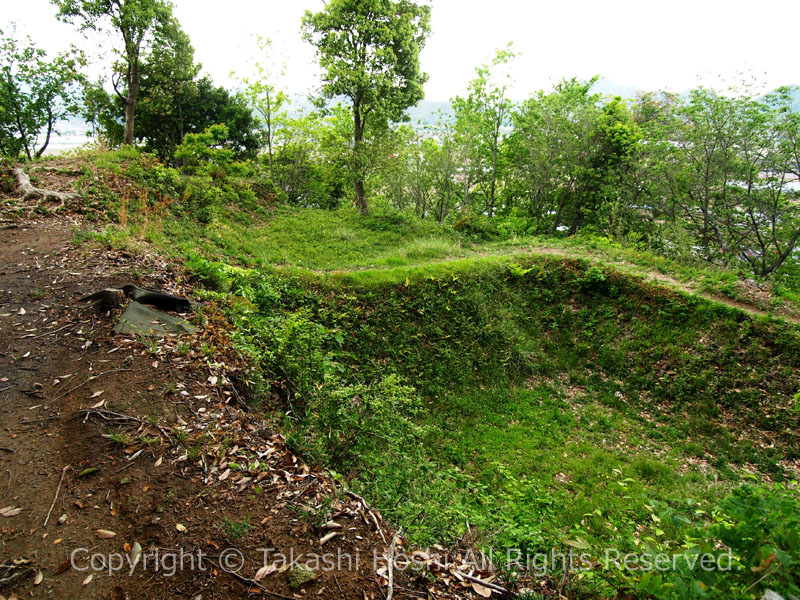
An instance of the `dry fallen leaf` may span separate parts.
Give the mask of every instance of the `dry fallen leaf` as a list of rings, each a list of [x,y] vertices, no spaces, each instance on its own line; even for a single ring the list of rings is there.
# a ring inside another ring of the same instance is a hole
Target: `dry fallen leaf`
[[[56,569],[52,575],[57,576],[64,572],[68,570],[72,567],[72,559],[67,559],[60,564]]]
[[[92,580],[93,578],[93,574],[90,574],[83,580],[82,585],[84,586],[88,585]]]
[[[104,393],[104,390],[100,390],[95,392],[90,396],[90,400],[91,399],[98,397]]]
[[[12,506],[8,506],[0,509],[0,516],[5,517],[10,517],[18,515],[22,510],[21,508]]]
[[[472,582],[471,585],[472,588],[475,593],[484,598],[488,598],[492,595],[492,590],[479,584]]]
[[[134,542],[133,546],[130,552],[130,559],[131,565],[136,566],[141,558],[142,552],[142,547],[138,542]]]
[[[259,581],[263,579],[263,578],[277,570],[277,566],[274,562],[273,564],[267,565],[259,569],[254,577],[254,581]]]
[[[116,536],[116,532],[108,530],[103,529],[99,529],[95,531],[98,538],[105,539],[112,538]]]
[[[187,529],[184,525],[179,523],[179,524],[176,525],[176,528],[179,532],[183,532],[182,533],[187,531]]]
[[[38,570],[34,580],[34,585],[40,585],[43,580],[43,572],[40,570]]]
[[[154,466],[157,467],[161,466],[161,465],[163,461],[163,456],[160,456],[155,463]]]

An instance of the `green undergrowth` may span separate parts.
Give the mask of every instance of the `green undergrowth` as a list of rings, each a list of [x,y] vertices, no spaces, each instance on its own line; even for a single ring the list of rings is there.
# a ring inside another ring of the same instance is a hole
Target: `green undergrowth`
[[[402,269],[319,274],[289,269],[250,270],[207,260],[195,254],[186,263],[190,271],[212,289],[207,295],[224,303],[235,325],[237,344],[251,355],[271,389],[263,409],[281,412],[289,442],[309,460],[325,465],[366,496],[419,544],[456,541],[469,530],[485,548],[517,549],[531,556],[554,548],[581,549],[593,556],[609,546],[625,551],[657,550],[675,554],[731,549],[742,572],[717,574],[679,569],[657,577],[612,568],[582,575],[586,594],[621,588],[665,598],[695,596],[698,589],[710,597],[747,597],[762,561],[780,561],[783,571],[770,585],[796,591],[798,506],[789,464],[800,456],[797,435],[798,413],[792,397],[800,388],[800,336],[796,327],[782,322],[753,319],[739,311],[643,283],[640,279],[584,261],[547,256],[487,257]],[[764,539],[718,542],[736,528],[750,528]],[[775,521],[768,531],[761,515],[774,510]],[[743,483],[773,481],[775,487],[743,487]]]
[[[744,303],[774,314],[800,315],[800,274],[792,262],[768,283],[749,280],[747,274],[696,260],[687,254],[654,252],[635,240],[622,243],[587,233],[576,237],[523,235],[490,220],[463,217],[445,225],[376,206],[371,215],[361,216],[352,208],[329,210],[284,205],[275,201],[277,191],[257,166],[227,161],[204,169],[176,169],[132,148],[109,152],[80,152],[72,159],[83,172],[76,183],[87,218],[106,223],[104,238],[119,246],[141,240],[154,244],[177,257],[199,252],[207,258],[245,266],[265,268],[280,265],[323,271],[386,270],[425,267],[432,263],[468,258],[504,257],[544,252],[575,259],[587,258],[629,273],[673,279],[675,285]]]
[[[95,233],[76,232],[76,242],[91,238],[115,248],[151,242],[163,253],[185,260],[188,271],[207,288],[201,293],[223,305],[235,327],[235,343],[253,358],[254,396],[267,418],[281,420],[288,442],[310,462],[323,465],[377,506],[417,544],[456,544],[466,534],[482,547],[532,556],[555,549],[587,552],[591,568],[574,578],[550,570],[549,575],[577,586],[575,595],[674,598],[750,598],[769,588],[800,596],[797,479],[800,372],[800,331],[791,323],[759,317],[673,289],[678,286],[750,304],[768,312],[797,313],[799,278],[788,271],[768,284],[748,281],[740,273],[587,235],[574,238],[513,236],[474,218],[444,225],[378,209],[365,218],[350,209],[324,210],[275,205],[262,173],[231,162],[180,172],[126,149],[89,160],[80,183],[91,216],[110,221]],[[635,571],[595,563],[608,547],[627,552],[695,556],[731,552],[736,570],[707,572],[683,563],[667,572]],[[641,276],[669,279],[672,288],[646,283]]]

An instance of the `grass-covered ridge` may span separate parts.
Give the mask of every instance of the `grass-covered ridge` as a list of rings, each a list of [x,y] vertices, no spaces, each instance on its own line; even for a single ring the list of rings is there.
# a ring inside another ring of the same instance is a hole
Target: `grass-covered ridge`
[[[242,165],[222,179],[182,173],[127,147],[119,151],[81,153],[74,159],[53,159],[55,169],[82,173],[76,184],[84,199],[79,207],[88,218],[103,223],[102,240],[112,244],[129,244],[132,236],[158,245],[163,251],[181,258],[197,252],[209,259],[255,268],[290,267],[322,272],[372,271],[363,277],[404,280],[407,270],[435,272],[442,261],[444,270],[460,267],[452,262],[469,258],[467,269],[482,267],[486,258],[508,263],[520,255],[541,254],[588,260],[663,283],[765,313],[800,320],[800,276],[790,268],[769,282],[753,281],[747,272],[722,268],[695,260],[683,253],[668,256],[637,244],[628,245],[589,234],[574,237],[526,235],[500,223],[471,216],[446,225],[376,205],[369,216],[358,215],[352,207],[330,210],[296,207],[276,203],[272,184],[250,166]]]
[[[532,255],[510,263],[497,260],[463,260],[452,270],[441,264],[426,270],[407,269],[405,280],[376,278],[375,272],[361,271],[323,276],[233,269],[195,257],[188,266],[213,286],[233,293],[232,313],[242,343],[274,380],[294,443],[310,457],[333,467],[422,543],[459,538],[469,524],[485,544],[538,552],[572,543],[635,548],[643,540],[680,552],[691,523],[702,522],[715,505],[753,475],[779,481],[796,479],[798,413],[792,397],[800,387],[800,335],[794,325],[762,320],[583,261]]]
[[[733,549],[746,574],[715,582],[694,571],[655,583],[624,571],[588,578],[581,592],[609,595],[611,589],[642,590],[659,598],[696,597],[700,580],[715,597],[750,597],[761,561],[781,560],[781,573],[768,579],[777,589],[794,590],[798,514],[795,486],[798,464],[800,333],[795,323],[751,314],[680,290],[696,290],[764,314],[794,313],[798,286],[789,279],[754,285],[740,274],[592,236],[542,238],[505,233],[479,220],[442,225],[378,209],[366,218],[347,208],[330,211],[274,204],[251,172],[218,180],[181,176],[131,152],[107,154],[86,164],[80,185],[95,216],[112,218],[89,237],[114,245],[149,243],[186,263],[187,270],[208,288],[207,297],[223,303],[236,329],[237,344],[252,355],[256,368],[254,394],[266,418],[280,423],[291,443],[309,459],[335,471],[420,543],[453,542],[469,530],[484,547],[517,548],[533,553],[558,548],[660,549],[672,553]]]

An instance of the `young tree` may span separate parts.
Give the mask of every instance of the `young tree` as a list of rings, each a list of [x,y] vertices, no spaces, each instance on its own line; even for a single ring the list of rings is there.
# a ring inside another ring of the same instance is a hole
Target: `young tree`
[[[254,63],[255,74],[253,78],[243,77],[242,82],[246,87],[243,94],[251,106],[259,116],[267,149],[267,155],[270,178],[274,181],[274,148],[277,130],[286,119],[286,112],[284,108],[289,102],[289,96],[277,87],[274,74],[269,67],[259,62]],[[256,40],[260,54],[266,54],[272,50],[272,40],[258,36]]]
[[[489,217],[493,216],[496,208],[496,197],[498,178],[498,159],[503,127],[507,124],[511,107],[511,102],[507,95],[510,76],[506,67],[516,55],[511,49],[497,51],[490,65],[484,65],[476,69],[476,77],[470,82],[468,98],[456,97],[453,101],[453,107],[460,127],[464,130],[477,132],[476,141],[482,151],[480,161],[473,167],[488,175],[480,179],[486,184],[485,199],[485,210]]]
[[[288,202],[303,206],[330,209],[338,207],[344,195],[349,178],[347,166],[349,161],[348,140],[352,140],[352,117],[346,108],[338,106],[322,112],[317,111],[287,119],[285,126],[276,131],[274,154],[274,182],[280,193]]]
[[[85,63],[83,55],[74,49],[48,61],[44,50],[35,47],[29,37],[24,45],[17,41],[13,35],[7,36],[0,30],[0,153],[15,158],[24,150],[28,160],[40,157],[47,147],[57,123],[66,117],[79,113],[79,88],[84,79],[79,70]],[[39,138],[42,131],[46,137],[39,145]]]
[[[402,120],[405,109],[417,103],[423,96],[423,85],[428,76],[420,70],[419,54],[429,33],[430,7],[420,6],[409,0],[331,0],[323,11],[316,13],[306,12],[302,24],[304,38],[316,46],[318,60],[324,72],[321,94],[325,99],[345,95],[351,102],[353,125],[353,162],[352,169],[356,203],[360,213],[366,214],[368,210],[364,181],[368,161],[363,142],[367,128],[391,120]]]
[[[134,144],[134,118],[141,77],[141,65],[149,47],[170,46],[180,29],[172,14],[172,5],[165,0],[51,0],[59,9],[58,18],[70,23],[78,23],[81,30],[96,30],[110,26],[123,40],[121,72],[124,79],[124,92],[119,90],[118,79],[112,79],[115,90],[125,104],[125,123],[123,144]]]

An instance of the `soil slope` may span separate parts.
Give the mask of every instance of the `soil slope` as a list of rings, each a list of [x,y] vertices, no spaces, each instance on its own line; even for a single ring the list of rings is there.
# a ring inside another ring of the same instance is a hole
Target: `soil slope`
[[[325,474],[311,469],[287,449],[281,436],[265,428],[240,406],[241,363],[227,354],[225,326],[212,311],[205,311],[199,332],[189,339],[156,341],[116,335],[112,330],[118,312],[101,312],[75,303],[77,298],[106,287],[133,283],[185,294],[177,273],[161,259],[73,246],[70,221],[60,218],[11,226],[0,233],[0,512],[0,595],[40,598],[241,598],[253,593],[267,597],[384,598],[372,557],[387,554],[389,530],[360,500],[341,492]],[[359,555],[362,560],[333,571],[318,570],[315,580],[290,588],[293,572],[280,557],[323,552]],[[270,572],[255,583],[256,572],[265,564]],[[323,547],[319,541],[334,530],[338,534]],[[132,575],[127,560],[134,560],[142,552]],[[395,589],[395,598],[409,594]]]

